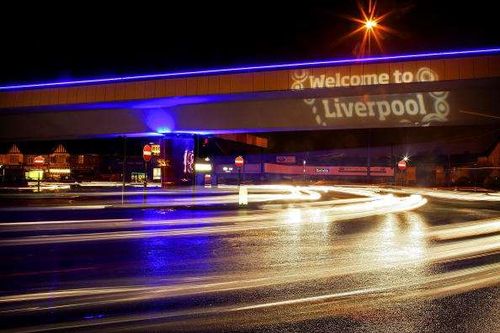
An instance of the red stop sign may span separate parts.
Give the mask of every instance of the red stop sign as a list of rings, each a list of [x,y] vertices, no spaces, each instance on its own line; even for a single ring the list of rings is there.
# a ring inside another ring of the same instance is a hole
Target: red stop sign
[[[244,158],[241,156],[239,156],[235,158],[235,166],[238,167],[242,167],[244,164]]]
[[[403,171],[404,170],[406,169],[407,165],[406,161],[404,160],[400,160],[398,163],[398,168]]]
[[[33,163],[36,165],[41,165],[45,164],[45,158],[42,156],[37,156],[33,159]]]
[[[145,145],[143,149],[143,160],[147,162],[151,160],[152,154],[152,147],[149,145]]]

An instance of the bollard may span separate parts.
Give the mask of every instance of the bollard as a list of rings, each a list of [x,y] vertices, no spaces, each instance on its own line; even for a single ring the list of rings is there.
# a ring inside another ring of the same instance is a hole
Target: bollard
[[[239,206],[246,206],[248,203],[248,191],[246,186],[239,186]]]

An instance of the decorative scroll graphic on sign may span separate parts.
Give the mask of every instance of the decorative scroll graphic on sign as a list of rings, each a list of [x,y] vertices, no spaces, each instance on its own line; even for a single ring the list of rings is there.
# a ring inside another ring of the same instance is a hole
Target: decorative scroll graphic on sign
[[[317,124],[321,126],[329,126],[342,119],[356,118],[376,120],[380,122],[396,122],[419,126],[428,126],[433,122],[447,122],[450,109],[447,99],[450,92],[441,92],[393,94],[388,95],[356,96],[329,98],[318,98],[304,99],[304,103],[311,107],[312,113]],[[369,85],[377,85],[419,82],[430,82],[438,80],[438,74],[428,67],[421,67],[415,72],[395,70],[391,73],[365,74],[355,75],[343,75],[339,73],[329,76],[322,74],[318,76],[312,74],[306,69],[298,70],[293,73],[291,89],[295,90],[325,88],[347,87]]]
[[[191,150],[186,150],[188,149],[184,150],[183,163],[184,168],[183,171],[186,174],[192,174],[194,171],[194,152]]]

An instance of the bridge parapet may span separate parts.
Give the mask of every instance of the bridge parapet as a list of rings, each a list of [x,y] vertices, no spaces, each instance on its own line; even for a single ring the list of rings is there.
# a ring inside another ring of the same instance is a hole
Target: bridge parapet
[[[246,93],[257,93],[303,89],[350,87],[357,86],[413,83],[427,80],[446,81],[480,79],[500,77],[500,49],[494,50],[459,52],[365,59],[339,60],[270,66],[261,66],[214,70],[136,76],[116,78],[10,86],[0,87],[0,109],[31,108],[46,106],[60,106],[80,104],[107,103],[175,97],[223,95]]]

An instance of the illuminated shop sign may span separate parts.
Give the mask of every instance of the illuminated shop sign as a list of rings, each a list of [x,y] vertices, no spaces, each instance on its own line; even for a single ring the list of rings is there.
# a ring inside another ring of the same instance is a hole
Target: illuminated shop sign
[[[200,172],[211,172],[212,170],[212,165],[208,163],[195,163],[195,171]]]
[[[276,156],[276,161],[277,163],[288,164],[295,164],[296,162],[296,156],[291,155],[289,156]]]
[[[215,171],[216,173],[229,174],[237,174],[238,172],[238,168],[233,165],[235,164],[220,164],[215,167]],[[245,174],[252,173],[260,173],[261,171],[261,165],[258,163],[247,163],[241,168],[240,172]]]
[[[265,163],[264,166],[264,172],[274,174],[303,175],[301,174],[313,175],[336,176],[368,176],[368,168],[364,166],[309,166],[305,168],[302,166]],[[390,177],[394,176],[394,169],[390,167],[370,167],[370,176]]]
[[[70,174],[71,172],[71,170],[70,169],[60,168],[51,168],[50,170],[49,168],[49,173],[56,174]]]
[[[151,147],[151,152],[153,156],[159,156],[160,154],[160,145],[158,144],[152,144]]]
[[[25,173],[25,178],[28,180],[39,180],[43,179],[44,170],[31,170],[26,172]]]
[[[427,126],[432,122],[447,122],[450,109],[447,99],[450,92],[428,92],[424,93],[413,93],[382,95],[340,97],[332,98],[304,99],[304,103],[310,107],[313,116],[317,124],[323,126],[331,125],[343,120],[354,119],[366,119],[384,122],[388,120],[420,126]],[[348,87],[357,86],[395,84],[417,82],[429,82],[438,80],[438,74],[428,67],[421,67],[416,72],[395,70],[390,73],[384,72],[375,74],[343,75],[336,73],[330,76],[325,74],[313,75],[307,70],[296,71],[292,76],[293,82],[291,88],[295,90],[325,88]]]

